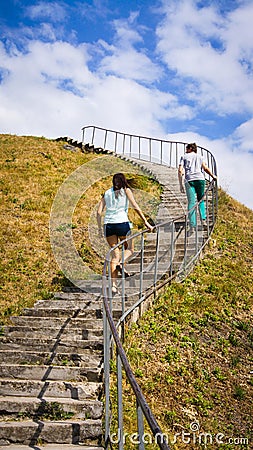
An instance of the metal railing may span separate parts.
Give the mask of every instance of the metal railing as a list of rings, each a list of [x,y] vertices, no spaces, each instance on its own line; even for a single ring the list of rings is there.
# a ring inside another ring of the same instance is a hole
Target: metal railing
[[[82,128],[82,143],[88,143],[91,145],[115,152],[115,153],[119,154],[176,168],[178,166],[180,158],[185,152],[186,142],[178,142],[130,134],[94,126],[86,126]],[[202,156],[204,161],[214,174],[217,174],[216,162],[211,152],[203,147],[198,146],[198,151]]]
[[[213,181],[208,181],[206,191],[202,200],[205,202],[207,218],[205,231],[198,214],[199,204],[197,204],[187,213],[173,219],[157,224],[153,233],[146,230],[136,233],[126,239],[108,252],[104,263],[102,287],[103,291],[104,345],[104,376],[105,398],[105,448],[124,450],[125,446],[123,400],[122,367],[134,393],[136,401],[137,429],[139,450],[145,450],[145,434],[144,419],[146,419],[153,441],[161,450],[170,450],[168,436],[162,432],[136,380],[132,371],[122,344],[125,324],[136,311],[143,309],[145,304],[150,298],[154,297],[159,289],[174,278],[180,280],[184,279],[193,267],[201,252],[208,241],[216,220],[217,210],[217,183]],[[89,144],[126,155],[124,144],[128,140],[133,142],[134,138],[138,138],[138,159],[143,156],[142,139],[149,141],[149,161],[157,162],[157,155],[152,155],[153,141],[158,142],[161,149],[159,163],[167,165],[173,161],[178,164],[180,156],[174,152],[183,152],[187,143],[162,141],[155,139],[138,136],[131,136],[124,133],[93,127],[83,127],[83,143],[87,142],[87,131],[91,138]],[[132,258],[127,262],[134,272],[130,277],[126,278],[123,269],[121,279],[117,280],[120,295],[112,296],[111,259],[116,247],[121,248],[121,260],[124,269],[126,263],[124,256],[126,245],[132,248]],[[111,426],[112,414],[110,403],[110,362],[114,355],[116,359],[117,375],[117,415],[118,429],[112,440]],[[213,156],[208,150],[201,148],[201,152],[214,174],[216,174],[216,163]],[[188,217],[193,211],[196,215],[197,224],[194,234],[189,234],[187,229]],[[114,141],[111,149],[106,146],[109,141],[109,134],[114,135]],[[128,155],[136,157],[136,153],[130,145]],[[99,130],[103,142],[100,146],[96,135]],[[169,144],[170,152],[169,156],[164,154],[166,144]],[[118,148],[119,142],[119,136],[123,136],[123,147]]]

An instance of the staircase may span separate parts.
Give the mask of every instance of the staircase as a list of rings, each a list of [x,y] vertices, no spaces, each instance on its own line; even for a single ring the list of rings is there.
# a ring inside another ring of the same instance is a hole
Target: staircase
[[[103,417],[103,372],[103,331],[101,277],[94,280],[80,281],[79,287],[56,293],[51,300],[40,300],[31,308],[23,309],[23,316],[11,317],[11,325],[5,327],[0,338],[1,357],[0,363],[0,450],[24,450],[33,448],[35,450],[75,450],[80,447],[86,450],[101,450],[103,443],[102,421]],[[157,224],[172,218],[183,216],[186,210],[186,196],[180,193],[176,169],[145,161],[141,161],[131,158],[121,157],[141,166],[144,171],[151,173],[164,188],[157,216]],[[168,259],[164,258],[171,243],[171,235],[165,227],[160,229],[161,248],[161,262],[158,266],[161,278],[169,269],[176,273],[181,269],[185,240],[183,233],[181,238],[177,239],[172,268]],[[125,280],[125,308],[130,308],[138,297],[137,279],[135,275],[139,270],[139,255],[137,251],[126,268],[133,274],[130,278]],[[153,263],[156,233],[147,234],[148,244],[144,262],[146,268]],[[113,315],[116,322],[123,313],[120,300],[117,295],[113,299]],[[144,289],[149,289],[151,284],[148,272],[144,270],[143,283]],[[180,221],[174,225],[179,236],[186,224]],[[195,251],[190,248],[196,245],[189,237],[188,248],[188,258]],[[204,232],[200,231],[198,239],[202,242]],[[96,153],[103,152],[103,149],[95,148]]]
[[[38,301],[33,308],[24,309],[22,316],[12,318],[13,325],[5,327],[4,333],[1,337],[0,398],[1,423],[0,428],[0,449],[7,449],[40,448],[38,444],[43,443],[43,449],[52,448],[49,444],[53,444],[53,448],[58,444],[60,449],[72,450],[74,444],[81,444],[88,450],[99,449],[102,433],[101,419],[103,411],[103,406],[100,399],[102,392],[102,323],[100,298],[94,294],[76,293],[59,293],[51,300]]]

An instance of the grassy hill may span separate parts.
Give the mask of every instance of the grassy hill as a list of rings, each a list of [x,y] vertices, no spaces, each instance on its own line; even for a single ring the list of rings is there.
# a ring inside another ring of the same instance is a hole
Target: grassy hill
[[[153,308],[144,315],[138,325],[134,325],[128,333],[126,344],[127,352],[136,375],[150,405],[156,413],[163,431],[168,433],[175,444],[174,449],[182,449],[197,448],[200,433],[208,433],[212,436],[206,436],[208,443],[212,439],[213,444],[210,448],[240,449],[253,448],[253,288],[253,212],[220,190],[218,219],[212,238],[204,253],[203,257],[188,278],[181,284],[171,283],[156,300]],[[220,437],[219,432],[224,435],[218,444]]]
[[[189,277],[181,284],[172,283],[157,298],[152,309],[128,333],[125,345],[136,375],[150,404],[162,427],[173,439],[178,432],[174,449],[195,449],[193,423],[198,422],[202,432],[211,433],[214,439],[219,432],[232,439],[249,439],[252,433],[253,355],[253,212],[220,191],[218,219],[212,238],[201,260]],[[51,141],[43,138],[0,135],[1,169],[1,277],[0,322],[6,324],[10,315],[19,314],[23,307],[32,306],[38,299],[50,297],[54,291],[69,283],[58,267],[51,249],[49,234],[49,220],[52,204],[58,189],[66,178],[78,167],[100,156],[78,151],[61,142]],[[89,241],[88,222],[101,194],[111,183],[111,177],[104,177],[90,187],[80,200],[75,212],[73,234],[76,246],[81,256],[94,271],[101,272],[103,261]],[[156,184],[136,171],[136,186],[158,196],[159,190]],[[252,442],[247,447],[245,442],[228,443],[224,438],[224,445],[213,444],[213,448],[253,448]],[[116,170],[132,173],[133,167],[112,157]],[[129,400],[126,408],[130,431],[132,426],[131,393],[126,384]],[[190,443],[183,442],[182,431],[190,432]]]
[[[84,153],[62,142],[29,136],[0,135],[1,176],[0,180],[1,202],[0,208],[1,224],[0,235],[1,249],[0,323],[6,323],[10,315],[19,314],[22,308],[31,306],[39,299],[46,299],[51,297],[53,292],[59,290],[69,282],[61,271],[56,262],[50,243],[49,222],[52,205],[57,192],[66,178],[78,168],[100,157],[102,167],[106,156]],[[76,248],[83,261],[88,264],[91,269],[98,273],[102,273],[103,261],[100,249],[91,244],[89,237],[89,225],[91,217],[102,194],[111,184],[111,176],[104,176],[98,175],[98,180],[90,185],[80,198],[73,215],[73,237]],[[138,190],[149,191],[154,198],[159,198],[160,190],[156,182],[150,183],[150,178],[143,175],[141,171],[130,164],[113,157],[109,157],[111,170],[115,172],[122,171],[127,175],[128,179],[134,178],[134,187]],[[132,211],[132,218],[137,226],[143,226]],[[88,164],[87,178],[92,166]],[[108,251],[106,245],[104,251]]]

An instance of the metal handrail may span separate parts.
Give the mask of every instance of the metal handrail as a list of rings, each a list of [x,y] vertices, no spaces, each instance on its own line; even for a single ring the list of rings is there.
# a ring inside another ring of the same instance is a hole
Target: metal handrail
[[[125,155],[139,159],[173,167],[178,167],[180,157],[184,154],[187,143],[180,141],[174,141],[148,137],[131,134],[90,125],[82,127],[82,144],[89,143],[90,145],[112,151],[118,154]],[[217,175],[217,170],[215,158],[209,150],[201,146],[197,146],[199,151],[205,162],[215,175]]]
[[[124,450],[123,405],[122,380],[122,366],[125,372],[136,398],[137,421],[139,438],[138,449],[145,450],[145,435],[143,421],[145,416],[155,442],[163,450],[170,450],[168,436],[162,432],[133,374],[121,341],[120,335],[124,335],[124,323],[131,313],[159,289],[174,278],[181,280],[189,273],[209,239],[215,223],[217,212],[217,183],[211,180],[202,199],[206,202],[207,222],[207,232],[205,237],[201,230],[201,223],[197,223],[196,234],[192,237],[188,237],[186,226],[188,215],[195,210],[196,216],[200,202],[193,207],[191,211],[175,218],[158,224],[155,227],[157,234],[153,260],[147,264],[145,269],[144,256],[146,250],[145,239],[148,235],[147,229],[130,236],[113,248],[108,251],[104,264],[102,281],[104,320],[104,373],[105,395],[105,449],[114,448],[112,444],[116,443],[119,450]],[[110,269],[111,254],[116,247],[121,247],[123,265],[124,267],[124,243],[142,241],[138,251],[141,256],[140,261],[140,269],[134,281],[139,284],[136,292],[138,297],[134,304],[126,309],[125,300],[126,291],[131,288],[127,285],[123,270],[121,281],[121,316],[115,325],[113,315],[112,283]],[[117,365],[118,409],[118,438],[116,442],[112,441],[110,430],[111,413],[110,408],[110,361],[113,343],[116,349]],[[105,148],[109,132],[113,133],[115,138],[112,148],[117,151],[118,136],[123,134],[125,143],[127,134],[92,126],[83,128],[83,144],[86,131],[92,132],[92,138],[91,145],[94,145],[97,130],[103,131],[103,144]],[[180,146],[186,147],[186,143],[172,142],[132,135],[139,138],[138,156],[140,160],[142,155],[141,146],[142,139],[149,139],[150,161],[152,161],[152,141],[160,142],[160,149],[164,148],[162,143],[166,142],[170,144],[170,161],[173,150],[179,151]],[[174,272],[172,269],[176,246],[180,240],[184,243],[184,255],[180,265]],[[216,174],[216,163],[213,156],[208,150],[201,148],[202,155],[205,154],[206,159],[212,167],[212,171]],[[166,228],[172,233],[165,232],[169,240],[164,250],[164,243],[158,238]],[[143,273],[148,273],[152,279],[149,286],[144,286]],[[189,241],[195,250],[189,253]],[[179,154],[173,160],[178,164]],[[164,157],[161,150],[161,165]],[[203,237],[199,244],[199,235]],[[130,156],[134,153],[130,150]]]

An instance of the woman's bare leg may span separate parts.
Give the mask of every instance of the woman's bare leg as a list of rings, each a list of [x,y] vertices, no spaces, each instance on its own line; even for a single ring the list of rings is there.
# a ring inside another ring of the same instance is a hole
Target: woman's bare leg
[[[120,259],[120,252],[119,248],[116,248],[112,253],[112,257],[110,263],[111,273],[112,281],[112,285],[116,285],[117,272],[116,267],[119,263]],[[109,245],[112,248],[116,245],[118,244],[118,237],[115,235],[113,235],[106,238]]]
[[[124,262],[128,262],[127,261],[132,255],[134,251],[133,247],[133,243],[132,239],[124,243]],[[118,238],[120,239],[118,240],[122,241],[127,238],[125,237],[127,236],[122,236]],[[120,260],[121,262],[122,256],[122,252],[121,250]]]

